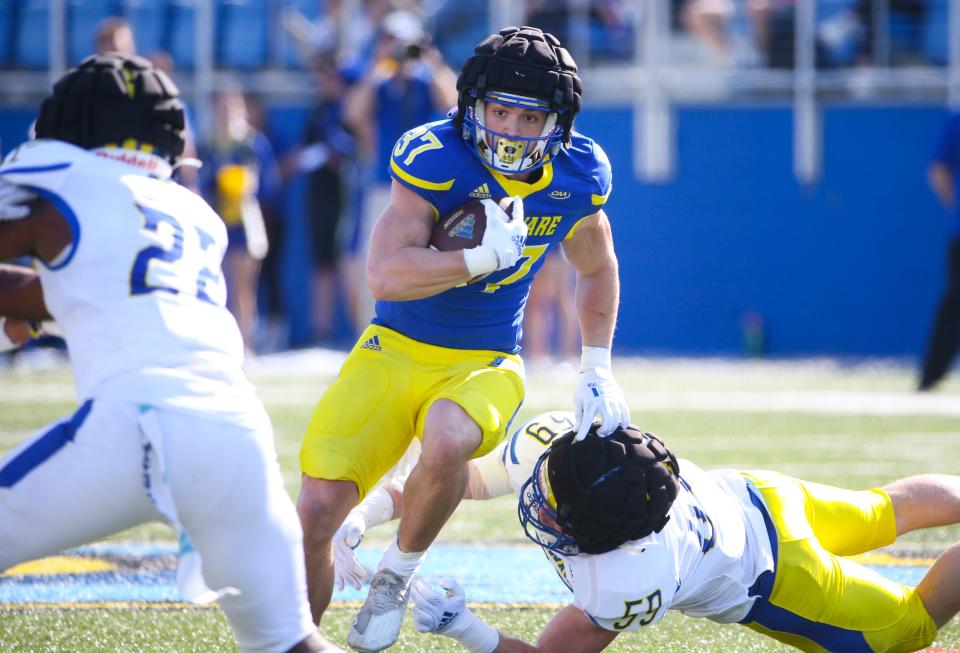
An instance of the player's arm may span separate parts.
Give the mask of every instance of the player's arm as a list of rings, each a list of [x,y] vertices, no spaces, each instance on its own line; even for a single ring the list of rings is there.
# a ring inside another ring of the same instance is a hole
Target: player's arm
[[[371,236],[367,268],[369,285],[374,298],[381,300],[400,301],[418,299],[434,295],[467,281],[471,278],[462,251],[441,252],[430,249],[428,245],[434,222],[434,209],[427,201],[395,180],[391,187],[390,203],[378,220]]]
[[[538,640],[536,645],[532,645],[506,635],[500,632],[497,646],[492,653],[512,653],[565,651],[571,653],[596,653],[605,649],[616,637],[618,633],[605,630],[593,623],[583,611],[571,604],[561,609],[547,625]]]
[[[599,435],[608,436],[619,426],[628,426],[630,419],[629,411],[622,392],[611,373],[611,346],[617,315],[619,299],[618,264],[614,250],[610,225],[605,213],[602,209],[583,219],[574,234],[564,241],[564,250],[569,261],[577,271],[576,303],[583,344],[580,375],[574,395],[577,439],[585,437],[596,416],[600,417]]]
[[[530,644],[503,634],[476,617],[466,606],[464,592],[456,582],[449,579],[440,579],[432,583],[417,578],[413,587],[414,611],[414,627],[420,632],[431,632],[455,639],[470,653],[523,653],[563,651],[567,653],[597,653],[607,647],[617,636],[616,632],[607,631],[594,624],[585,613],[575,606],[567,606],[558,612],[545,628],[536,644]]]
[[[31,268],[16,265],[0,264],[0,316],[25,320],[39,321],[52,319],[45,305],[42,288],[37,273]]]
[[[576,304],[584,346],[610,347],[616,322],[619,297],[618,263],[614,251],[610,224],[604,211],[600,210],[582,221],[572,236],[563,243],[565,253],[570,263],[577,270]]]
[[[938,198],[945,209],[949,211],[955,207],[956,199],[952,173],[948,165],[941,161],[937,161],[930,165],[928,172],[928,179],[931,188]]]

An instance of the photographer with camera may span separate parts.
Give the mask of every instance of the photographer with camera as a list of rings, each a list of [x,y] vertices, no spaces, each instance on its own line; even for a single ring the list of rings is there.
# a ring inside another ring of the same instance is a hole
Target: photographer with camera
[[[419,18],[409,11],[395,11],[386,15],[381,23],[379,37],[367,72],[345,98],[344,120],[358,138],[364,170],[361,178],[362,200],[357,228],[348,253],[349,277],[357,284],[357,293],[363,298],[353,316],[353,324],[366,324],[373,315],[373,303],[367,288],[365,268],[367,242],[373,225],[389,202],[390,182],[388,167],[392,147],[404,132],[420,124],[441,118],[457,103],[456,76],[433,45]]]

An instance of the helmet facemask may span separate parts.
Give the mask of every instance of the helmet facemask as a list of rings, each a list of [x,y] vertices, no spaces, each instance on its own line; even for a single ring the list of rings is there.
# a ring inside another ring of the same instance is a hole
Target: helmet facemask
[[[578,555],[579,549],[572,535],[564,531],[549,486],[547,467],[550,449],[548,448],[538,460],[531,475],[519,490],[518,517],[527,537],[542,547],[559,555],[570,556]]]
[[[485,166],[504,174],[518,174],[532,171],[542,166],[558,153],[563,141],[563,131],[557,124],[558,115],[542,102],[521,96],[508,96],[502,93],[487,95],[487,100],[477,99],[473,106],[468,106],[464,120],[464,136],[472,145],[472,151]],[[485,113],[488,101],[495,101],[506,106],[518,106],[548,113],[540,136],[530,137],[503,134],[488,128],[485,123]]]

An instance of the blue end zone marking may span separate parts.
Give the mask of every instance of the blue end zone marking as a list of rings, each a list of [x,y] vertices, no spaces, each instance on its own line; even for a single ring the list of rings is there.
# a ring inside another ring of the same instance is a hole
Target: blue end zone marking
[[[31,187],[32,190],[55,206],[67,221],[70,227],[72,234],[72,242],[70,246],[70,251],[66,258],[59,263],[51,265],[40,259],[41,263],[50,270],[59,270],[69,264],[77,250],[81,236],[81,231],[79,222],[72,208],[58,195],[44,189]]]
[[[126,563],[118,562],[118,566],[130,565],[134,558],[148,563],[134,569],[78,574],[59,574],[51,576],[0,576],[0,609],[21,604],[126,601],[174,602],[181,600],[176,587],[174,567],[177,547],[171,544],[105,543],[69,550],[66,555],[107,557],[113,560],[128,558]],[[425,575],[455,577],[470,593],[471,601],[484,603],[565,604],[571,601],[570,592],[557,575],[553,564],[545,564],[541,548],[532,545],[479,547],[448,545],[435,545],[425,561],[422,570]],[[900,583],[914,586],[926,571],[926,567],[881,566],[869,565],[872,569]],[[373,568],[379,560],[382,549],[364,544],[355,550],[362,564]],[[333,594],[334,601],[364,601],[368,587],[356,590],[349,587]]]
[[[10,460],[0,471],[0,487],[12,487],[28,474],[52,456],[65,445],[72,440],[89,413],[92,406],[92,400],[87,400],[72,417],[59,423]]]

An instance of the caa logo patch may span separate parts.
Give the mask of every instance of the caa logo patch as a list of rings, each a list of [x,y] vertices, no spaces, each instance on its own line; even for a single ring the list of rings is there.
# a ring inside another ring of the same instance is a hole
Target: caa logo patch
[[[549,196],[554,199],[566,199],[570,197],[571,193],[566,191],[554,190],[549,193]]]

